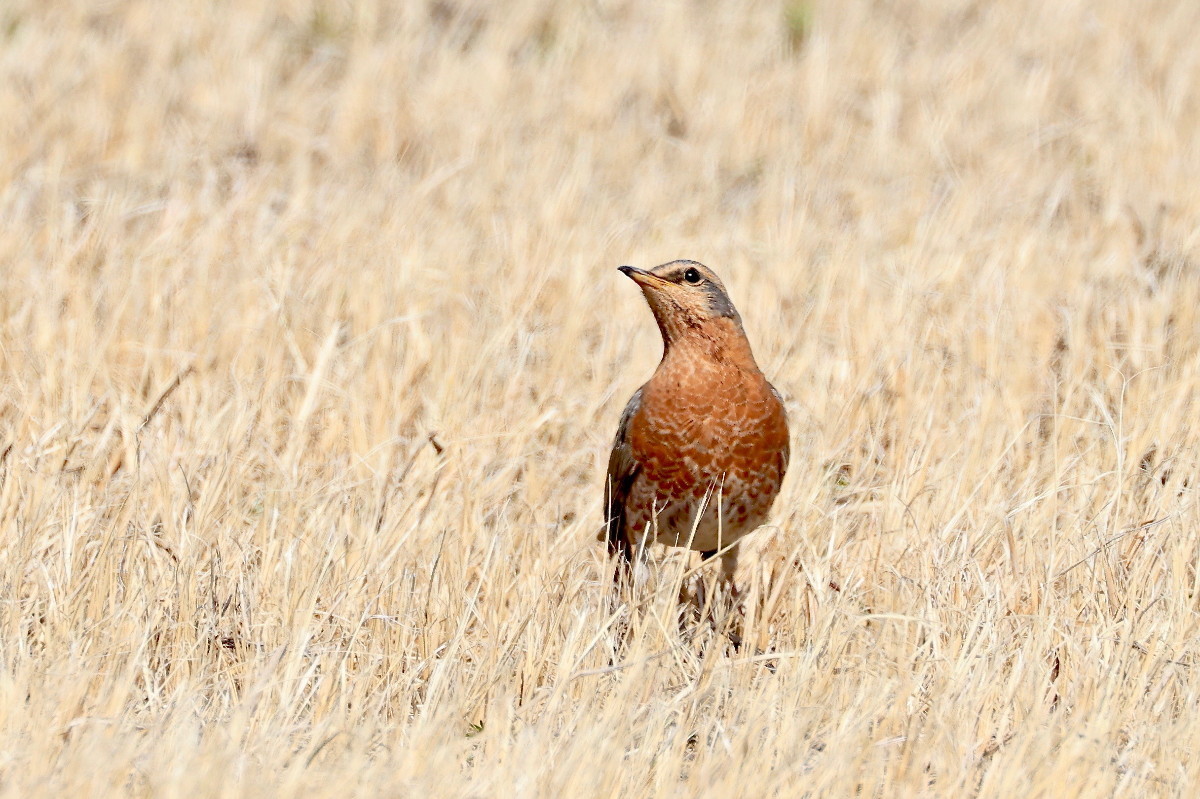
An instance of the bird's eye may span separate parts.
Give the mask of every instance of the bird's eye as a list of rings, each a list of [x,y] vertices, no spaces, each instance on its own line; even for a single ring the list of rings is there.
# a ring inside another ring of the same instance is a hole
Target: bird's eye
[[[684,278],[687,283],[692,284],[698,284],[702,281],[702,276],[698,270],[694,268],[688,268],[684,273]]]

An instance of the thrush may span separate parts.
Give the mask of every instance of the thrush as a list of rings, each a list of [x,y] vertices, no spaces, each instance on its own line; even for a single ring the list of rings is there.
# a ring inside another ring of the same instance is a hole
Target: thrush
[[[779,394],[758,367],[739,315],[716,273],[696,261],[678,260],[646,270],[624,265],[618,269],[638,284],[654,316],[663,339],[663,357],[652,377],[631,397],[621,417],[607,469],[605,537],[610,551],[628,566],[646,542],[698,549],[706,560],[720,553],[722,580],[731,584],[737,564],[737,543],[765,521],[779,490],[789,461],[789,436],[785,410]]]

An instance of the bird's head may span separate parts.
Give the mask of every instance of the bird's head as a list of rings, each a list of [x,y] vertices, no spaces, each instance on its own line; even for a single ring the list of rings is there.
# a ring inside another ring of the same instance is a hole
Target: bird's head
[[[619,270],[639,285],[655,317],[667,346],[686,340],[689,335],[701,335],[709,338],[721,332],[742,332],[741,318],[729,298],[724,285],[713,271],[699,262],[688,260],[677,260],[645,270],[630,266],[620,266]]]

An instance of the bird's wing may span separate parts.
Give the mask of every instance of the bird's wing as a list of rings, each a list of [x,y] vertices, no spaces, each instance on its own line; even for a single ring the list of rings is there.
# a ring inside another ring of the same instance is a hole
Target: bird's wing
[[[642,467],[634,457],[629,439],[629,429],[632,419],[641,405],[642,389],[639,389],[631,398],[623,412],[610,456],[606,480],[606,526],[604,536],[611,554],[620,554],[626,561],[632,557],[632,547],[626,528],[625,504],[632,485]]]

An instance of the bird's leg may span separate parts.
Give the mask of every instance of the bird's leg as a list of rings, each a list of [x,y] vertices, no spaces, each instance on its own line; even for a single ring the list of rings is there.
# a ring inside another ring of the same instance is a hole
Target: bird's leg
[[[632,585],[633,569],[633,559],[634,553],[628,543],[623,541],[609,542],[609,551],[615,564],[613,579],[617,592],[620,593],[622,585]]]
[[[702,613],[706,612],[713,626],[717,628],[724,627],[727,635],[736,648],[741,645],[740,617],[742,612],[740,591],[734,579],[738,563],[739,547],[735,544],[724,551],[716,550],[701,552],[702,561],[707,561],[721,553],[720,572],[716,581],[718,587],[717,596],[728,599],[721,603],[736,615],[732,616],[726,615],[725,624],[721,625],[717,618],[717,597],[706,604],[704,594],[706,581],[700,581],[698,589],[698,603]]]
[[[735,544],[724,552],[721,557],[720,584],[731,599],[737,600],[741,595],[735,581],[735,577],[739,556],[739,546]]]
[[[720,586],[732,597],[736,597],[739,593],[734,579],[738,563],[739,550],[737,544],[724,551],[718,550],[701,551],[701,561],[707,561],[720,554],[720,571],[718,581]]]
[[[705,574],[701,571],[683,580],[679,587],[679,615],[678,620],[680,633],[686,638],[690,640],[696,632],[695,625],[703,620],[706,614],[707,593],[705,589]]]

